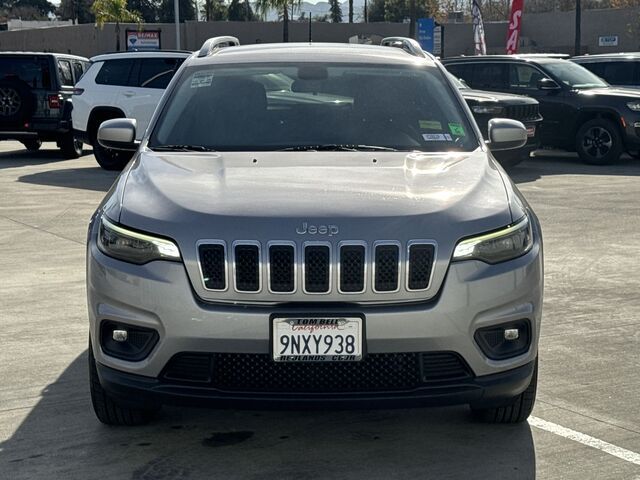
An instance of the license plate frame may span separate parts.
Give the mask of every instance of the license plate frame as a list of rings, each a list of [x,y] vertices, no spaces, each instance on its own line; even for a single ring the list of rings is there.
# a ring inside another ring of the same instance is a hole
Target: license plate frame
[[[346,363],[362,361],[366,356],[366,321],[365,316],[361,313],[346,313],[341,315],[321,313],[314,314],[279,313],[270,315],[269,330],[269,354],[271,361],[278,363]],[[331,359],[332,355],[313,355],[314,359],[301,359],[285,358],[277,352],[278,338],[276,334],[276,323],[288,320],[304,320],[317,319],[327,319],[338,320],[343,319],[357,321],[359,322],[360,346],[360,355],[353,355],[354,358]]]

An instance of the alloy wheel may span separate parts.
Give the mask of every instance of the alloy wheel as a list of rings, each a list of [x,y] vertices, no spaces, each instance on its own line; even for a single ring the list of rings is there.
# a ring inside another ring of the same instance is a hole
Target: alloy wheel
[[[21,98],[16,90],[12,88],[0,88],[0,115],[8,117],[16,114],[19,110],[22,104]]]
[[[583,150],[589,155],[595,158],[603,158],[611,151],[613,144],[613,138],[609,131],[599,126],[595,126],[588,129],[583,138]]]

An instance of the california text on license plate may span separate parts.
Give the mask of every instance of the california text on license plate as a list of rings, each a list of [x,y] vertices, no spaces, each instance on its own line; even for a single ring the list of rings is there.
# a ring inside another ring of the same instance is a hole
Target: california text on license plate
[[[358,361],[362,359],[363,329],[363,319],[358,317],[289,317],[285,318],[274,318],[272,327],[273,361],[294,362]]]

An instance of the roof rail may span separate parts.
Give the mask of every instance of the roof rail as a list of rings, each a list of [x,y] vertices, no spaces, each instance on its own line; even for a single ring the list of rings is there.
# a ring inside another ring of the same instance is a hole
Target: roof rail
[[[231,36],[221,36],[210,38],[205,41],[199,52],[197,56],[202,57],[209,56],[215,51],[222,48],[234,46],[239,46],[240,44],[239,40],[235,37]]]
[[[418,42],[414,39],[406,37],[387,37],[382,39],[381,46],[385,46],[399,48],[412,55],[417,57],[428,58]]]

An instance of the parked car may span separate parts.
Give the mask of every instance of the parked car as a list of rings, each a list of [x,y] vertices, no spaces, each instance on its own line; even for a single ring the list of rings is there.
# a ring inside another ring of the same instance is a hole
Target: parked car
[[[76,158],[82,155],[82,143],[74,138],[71,123],[72,102],[71,98],[75,83],[80,79],[90,64],[88,59],[72,55],[34,52],[1,52],[0,57],[0,140],[19,140],[30,152],[39,150],[43,141],[55,141],[66,158]]]
[[[444,60],[447,69],[456,76],[464,79],[472,88],[528,95],[540,101],[540,111],[544,119],[540,129],[540,141],[543,146],[576,151],[584,162],[594,164],[607,164],[617,161],[623,152],[637,153],[640,148],[640,91],[612,87],[588,70],[577,64],[565,59],[541,56],[513,55],[455,57]]]
[[[188,58],[169,86],[139,146],[136,120],[114,119],[102,123],[96,138],[106,148],[137,150],[135,155],[93,216],[88,231],[87,282],[90,328],[89,366],[91,395],[97,419],[108,424],[138,424],[149,420],[162,404],[288,406],[361,404],[367,408],[392,404],[469,404],[480,419],[501,423],[524,422],[535,401],[543,284],[541,231],[536,216],[503,169],[495,163],[469,111],[443,66],[408,38],[384,39],[383,44],[405,48],[347,44],[271,44],[239,46],[236,39],[225,37],[207,40],[198,54]],[[521,121],[494,118],[487,127],[492,150],[522,147],[528,138]]]
[[[603,79],[611,85],[616,86],[634,88],[640,88],[640,52],[635,52],[631,53],[601,54],[574,57],[570,60],[586,68]]]
[[[469,106],[484,137],[488,139],[488,122],[494,118],[511,118],[522,122],[526,126],[528,139],[526,145],[518,149],[507,150],[492,152],[494,156],[504,168],[511,168],[529,158],[532,152],[539,147],[539,128],[543,119],[539,112],[539,104],[535,99],[525,96],[483,91],[472,89],[462,81],[452,76],[453,81],[459,89],[461,94]]]
[[[129,118],[136,119],[138,126],[138,135],[141,137],[166,87],[178,68],[191,52],[174,51],[106,53],[92,58],[92,67],[76,86],[74,100],[73,127],[79,139],[93,146],[94,156],[102,168],[109,170],[121,170],[132,157],[133,153],[106,149],[97,142],[96,136],[99,125],[105,120],[117,118]]]

